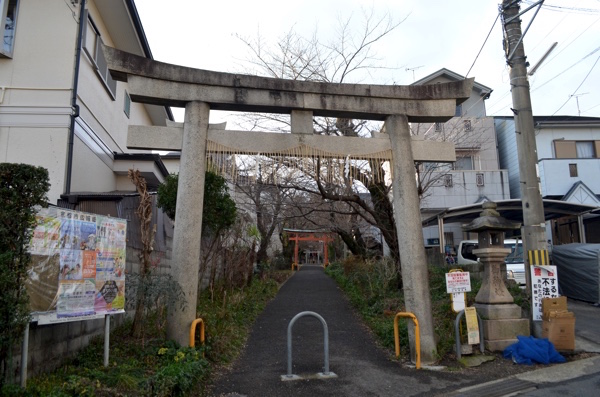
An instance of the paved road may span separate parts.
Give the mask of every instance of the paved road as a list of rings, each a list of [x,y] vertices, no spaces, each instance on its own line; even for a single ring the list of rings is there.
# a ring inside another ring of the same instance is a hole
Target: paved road
[[[576,350],[600,353],[600,307],[587,302],[570,299],[568,300],[567,306],[569,310],[574,312],[576,320],[575,323],[576,345]]]
[[[354,312],[334,281],[317,266],[303,266],[301,270],[289,279],[253,325],[246,349],[230,371],[217,381],[212,391],[212,396],[346,396],[420,396],[443,395],[465,396],[514,395],[526,391],[523,395],[538,391],[542,394],[530,395],[558,395],[541,393],[548,390],[560,391],[572,386],[581,390],[576,394],[559,393],[564,396],[575,395],[582,397],[590,395],[587,389],[595,385],[599,389],[600,356],[554,366],[485,384],[474,376],[411,369],[390,358],[385,352],[377,347],[371,334]],[[600,351],[600,327],[598,323],[600,308],[581,302],[569,302],[569,309],[576,313],[576,347],[589,351]],[[333,379],[318,379],[314,376],[324,369],[323,327],[315,317],[302,317],[293,326],[293,373],[304,379],[283,382],[281,376],[287,373],[287,330],[290,320],[297,314],[304,311],[312,311],[321,315],[328,324],[330,370],[338,376]]]

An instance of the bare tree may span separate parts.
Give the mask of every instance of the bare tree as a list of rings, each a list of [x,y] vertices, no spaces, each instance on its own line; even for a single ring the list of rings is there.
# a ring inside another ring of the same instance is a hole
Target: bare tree
[[[140,229],[142,248],[138,255],[140,262],[140,268],[139,272],[141,284],[146,283],[151,271],[151,255],[154,249],[154,238],[156,231],[156,225],[151,223],[152,219],[152,201],[148,192],[145,178],[142,177],[139,170],[130,169],[128,172],[128,177],[135,186],[140,196],[140,203],[136,211],[140,221]],[[146,308],[144,304],[144,288],[138,288],[138,293],[132,330],[133,337],[142,337],[143,328],[144,312]]]
[[[374,44],[389,36],[404,20],[396,21],[389,15],[377,19],[372,10],[364,13],[362,23],[355,23],[352,17],[337,20],[335,39],[330,42],[322,42],[316,32],[309,38],[302,37],[293,28],[275,44],[268,43],[260,35],[253,39],[239,37],[247,47],[250,53],[246,63],[254,66],[258,74],[265,74],[271,77],[332,83],[356,82],[382,69],[387,69],[374,51]],[[317,196],[331,203],[337,203],[334,210],[313,205],[298,207],[298,213],[310,222],[310,213],[333,213],[337,217],[346,216],[352,219],[359,217],[369,224],[377,226],[382,232],[395,260],[399,263],[397,237],[390,198],[390,183],[385,178],[384,161],[370,160],[352,160],[345,165],[349,170],[343,179],[323,178],[326,169],[337,159],[318,160],[314,159],[302,167],[303,178],[292,178],[283,183],[276,183],[279,189],[301,191]],[[370,137],[372,131],[379,131],[382,124],[362,120],[314,117],[314,134]],[[289,115],[263,115],[247,114],[240,123],[244,129],[289,132]],[[337,232],[355,252],[362,252],[360,231],[356,221],[331,223],[328,228]],[[366,199],[361,193],[370,193],[370,199]],[[257,185],[256,189],[265,192],[264,188]],[[263,195],[255,193],[255,201]],[[265,217],[262,209],[258,216]],[[282,162],[295,162],[292,158]],[[321,216],[317,220],[329,219]]]

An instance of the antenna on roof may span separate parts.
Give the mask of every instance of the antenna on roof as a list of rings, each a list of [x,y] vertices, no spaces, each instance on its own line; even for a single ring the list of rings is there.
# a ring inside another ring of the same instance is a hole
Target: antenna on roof
[[[424,66],[422,65],[420,66],[415,67],[411,68],[406,67],[405,71],[412,71],[413,75],[413,82],[417,81],[415,79],[415,70],[420,68]]]
[[[579,96],[583,96],[584,95],[589,94],[589,92],[585,92],[587,93],[573,94],[569,95],[569,98],[574,97],[576,98],[576,100],[578,111],[578,116],[581,116],[581,114],[579,106],[579,102],[578,100]]]

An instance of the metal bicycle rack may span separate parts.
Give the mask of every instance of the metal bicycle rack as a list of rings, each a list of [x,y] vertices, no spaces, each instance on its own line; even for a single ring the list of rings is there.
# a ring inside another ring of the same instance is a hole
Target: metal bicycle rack
[[[292,328],[295,322],[300,318],[306,316],[313,316],[320,320],[323,326],[324,336],[324,371],[317,373],[316,377],[322,379],[336,378],[338,376],[334,373],[329,371],[329,350],[328,327],[323,317],[316,313],[311,311],[305,311],[299,313],[293,317],[288,326],[287,333],[287,375],[281,375],[281,381],[299,380],[303,378],[299,376],[292,374]]]

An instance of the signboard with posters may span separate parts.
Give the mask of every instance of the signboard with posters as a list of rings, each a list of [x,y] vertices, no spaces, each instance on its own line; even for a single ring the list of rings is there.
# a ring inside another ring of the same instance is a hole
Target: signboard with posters
[[[556,266],[541,266],[531,265],[532,305],[532,317],[534,321],[542,321],[542,300],[545,298],[554,298],[559,297],[557,273],[556,270]]]
[[[38,224],[34,231],[30,246],[32,265],[26,285],[30,298],[30,304],[34,320],[42,324],[102,317],[107,314],[124,312],[126,233],[126,220],[52,207],[38,211]]]

